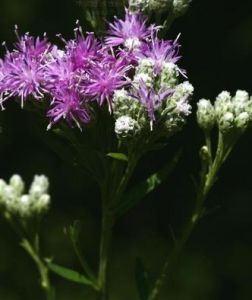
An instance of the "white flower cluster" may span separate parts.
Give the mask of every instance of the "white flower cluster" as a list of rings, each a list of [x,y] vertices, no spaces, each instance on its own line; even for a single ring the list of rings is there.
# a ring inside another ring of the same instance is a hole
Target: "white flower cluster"
[[[169,12],[172,11],[172,13],[176,15],[183,15],[189,6],[192,0],[129,0],[129,6],[130,10],[135,11],[153,11],[161,13],[165,11]]]
[[[246,91],[238,90],[233,98],[228,91],[221,92],[217,97],[213,106],[210,101],[205,99],[201,99],[198,103],[197,118],[198,123],[201,128],[206,131],[209,130],[216,124],[218,125],[219,129],[222,133],[231,133],[243,131],[247,128],[252,120],[252,99]]]
[[[19,175],[13,175],[10,179],[8,184],[0,178],[0,204],[5,214],[11,217],[16,216],[22,218],[28,218],[42,215],[44,213],[48,210],[50,202],[50,197],[48,193],[49,182],[47,177],[43,175],[35,175],[28,194],[24,194],[24,190],[25,186],[24,182]]]
[[[173,10],[174,14],[179,15],[181,15],[185,13],[189,6],[192,0],[173,0]]]
[[[150,128],[154,128],[163,133],[159,134],[165,136],[173,134],[180,129],[184,125],[186,118],[191,112],[191,106],[188,102],[193,93],[194,87],[187,81],[183,82],[179,84],[179,76],[181,71],[177,65],[171,62],[161,62],[160,65],[151,58],[144,58],[140,60],[132,82],[132,90],[128,91],[123,89],[115,91],[112,104],[115,120],[115,132],[119,138],[133,137],[141,132],[149,132]],[[155,115],[155,121],[152,123],[148,114],[149,106]],[[145,99],[140,98],[142,94],[146,95]]]

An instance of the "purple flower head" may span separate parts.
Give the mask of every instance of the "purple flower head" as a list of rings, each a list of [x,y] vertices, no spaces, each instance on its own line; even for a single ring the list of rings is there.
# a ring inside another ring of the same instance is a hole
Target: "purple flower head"
[[[165,40],[161,40],[157,37],[152,36],[152,39],[150,43],[146,43],[142,48],[142,52],[139,57],[143,57],[150,58],[154,61],[154,70],[155,74],[160,74],[162,67],[163,63],[168,62],[176,63],[180,58],[180,56],[178,56],[179,50],[180,45],[177,42],[178,37],[175,41],[170,40],[166,41]]]
[[[43,68],[39,62],[33,59],[27,55],[16,54],[14,55],[8,55],[3,62],[4,66],[4,70],[2,76],[0,84],[0,90],[2,95],[0,100],[2,105],[4,101],[13,96],[17,96],[21,98],[21,105],[23,108],[24,101],[28,96],[32,96],[36,99],[40,99],[43,98],[43,93],[44,91],[41,84],[43,80]]]
[[[51,108],[47,114],[51,121],[48,127],[49,130],[53,124],[57,123],[61,119],[65,119],[70,126],[76,124],[81,130],[81,123],[87,123],[90,121],[90,117],[88,113],[87,107],[85,102],[78,93],[73,90],[68,89],[64,90],[58,91],[53,100],[51,104]]]
[[[96,98],[99,104],[102,105],[107,100],[110,109],[111,102],[111,98],[115,90],[119,89],[123,86],[127,84],[128,82],[126,78],[127,71],[131,68],[124,60],[120,59],[116,60],[117,59],[110,59],[106,58],[99,63],[94,64],[89,73],[89,79],[88,84],[84,85],[83,92],[87,95],[93,98]]]
[[[50,45],[45,38],[41,40],[38,38],[31,37],[27,32],[23,37],[19,37],[16,26],[16,33],[18,40],[16,47],[12,53],[8,49],[4,59],[1,63],[0,90],[1,95],[0,100],[1,106],[4,101],[13,96],[17,96],[21,98],[21,106],[23,107],[24,102],[28,96],[32,96],[36,99],[41,99],[43,96],[44,90],[42,86],[43,78],[43,69],[46,62],[46,55],[50,49]]]
[[[101,50],[101,45],[94,36],[94,34],[92,33],[87,33],[87,35],[85,38],[82,32],[82,29],[79,25],[79,27],[75,29],[75,33],[76,39],[68,42],[67,43],[66,47],[67,51],[66,51],[73,64],[74,69],[87,69],[93,61],[98,59],[102,57]]]
[[[75,85],[76,81],[73,63],[63,54],[64,55],[60,56],[50,63],[47,64],[44,69],[44,85],[46,90],[51,93],[54,93],[60,90],[64,90],[68,88],[75,88]]]
[[[109,24],[109,29],[108,31],[109,35],[105,39],[105,43],[109,46],[116,46],[123,45],[127,48],[130,49],[139,48],[143,41],[145,41],[151,37],[152,33],[157,30],[157,27],[151,26],[148,27],[146,24],[147,19],[143,17],[143,15],[139,13],[132,13],[126,9],[125,19],[121,20],[116,18],[114,22]]]
[[[163,101],[164,100],[175,92],[171,89],[165,89],[161,88],[158,92],[155,91],[153,87],[151,87],[147,86],[145,82],[142,80],[140,80],[139,85],[139,87],[133,86],[135,90],[136,94],[131,96],[137,99],[141,102],[144,107],[145,105],[151,124],[151,128],[152,130],[152,125],[155,120],[155,112],[160,106]]]

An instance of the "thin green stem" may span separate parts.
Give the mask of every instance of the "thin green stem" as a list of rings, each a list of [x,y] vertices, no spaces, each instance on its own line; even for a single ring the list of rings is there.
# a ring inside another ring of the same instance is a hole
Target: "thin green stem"
[[[71,239],[73,247],[73,248],[78,259],[83,270],[96,286],[97,283],[97,279],[94,273],[86,260],[83,256],[77,243],[77,242],[72,239]]]
[[[40,274],[40,282],[41,286],[45,292],[47,300],[55,300],[55,294],[54,290],[51,285],[49,277],[49,272],[47,267],[43,260],[40,256],[37,247],[32,245],[28,239],[23,239],[21,243],[22,246],[31,257],[37,266],[38,269]]]
[[[108,177],[106,179],[102,188],[102,218],[100,250],[100,258],[98,276],[98,283],[99,287],[98,300],[108,300],[108,267],[110,247],[112,238],[113,230],[114,225],[116,221],[116,218],[111,208],[112,208],[113,204],[116,204],[121,197],[126,188],[129,181],[136,166],[137,160],[133,155],[129,155],[129,160],[126,169],[119,182],[116,180],[112,181],[115,186],[110,188],[110,179],[116,179],[117,174],[119,174],[121,169],[121,164],[117,163],[112,164],[111,170]]]
[[[105,209],[103,210],[102,223],[101,241],[100,246],[100,260],[98,276],[99,293],[98,298],[100,300],[107,300],[108,298],[108,267],[109,253],[114,223],[114,219],[112,215],[110,215]]]
[[[156,300],[158,297],[163,286],[171,274],[177,262],[181,252],[192,233],[195,227],[204,214],[205,209],[204,205],[207,197],[216,180],[217,174],[221,166],[228,156],[232,149],[234,144],[227,145],[224,141],[224,137],[219,131],[219,136],[217,149],[214,161],[212,162],[211,143],[210,136],[206,136],[207,147],[211,156],[211,158],[209,161],[209,167],[206,169],[203,161],[203,170],[201,174],[201,182],[198,190],[194,209],[191,216],[188,221],[180,238],[176,243],[171,253],[167,259],[162,269],[159,277],[156,281],[152,290],[147,300]]]

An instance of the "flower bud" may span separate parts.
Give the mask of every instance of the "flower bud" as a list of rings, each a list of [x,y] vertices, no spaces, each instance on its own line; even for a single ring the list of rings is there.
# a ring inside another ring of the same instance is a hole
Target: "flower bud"
[[[222,133],[227,133],[234,128],[234,117],[233,113],[229,112],[226,112],[221,118],[219,121],[219,128]]]
[[[143,73],[149,75],[151,77],[153,77],[154,73],[154,66],[155,64],[153,60],[149,58],[144,58],[140,60],[137,68],[136,69],[136,74]]]
[[[175,15],[181,15],[185,13],[189,6],[191,2],[191,0],[173,0],[173,11]]]
[[[142,11],[148,8],[149,0],[129,0],[129,9],[132,11],[140,11],[138,10]]]
[[[149,0],[148,6],[149,10],[157,12],[159,12],[159,13],[167,10],[171,7],[172,3],[172,0]]]
[[[21,177],[22,176],[17,175],[13,175],[10,179],[9,183],[11,187],[15,190],[17,195],[21,195],[23,193],[24,189],[24,183]]]
[[[49,186],[49,182],[47,177],[43,175],[35,175],[29,191],[29,194],[34,197],[39,197],[43,194],[47,192]]]
[[[247,91],[241,90],[237,90],[237,91],[234,98],[234,102],[247,102],[249,99],[249,95]]]
[[[197,110],[197,121],[201,129],[205,130],[206,131],[210,131],[213,127],[215,125],[215,121],[216,121],[214,108],[210,101],[211,100],[201,99],[197,104],[198,109]]]
[[[16,217],[20,218],[27,219],[34,216],[40,215],[48,209],[50,200],[50,197],[47,192],[49,186],[49,182],[46,176],[42,175],[41,176],[35,175],[28,194],[23,194],[24,188],[24,183],[22,179],[19,175],[13,175],[9,181],[9,185],[4,181],[0,179],[0,203],[4,210],[4,214],[14,218]]]
[[[122,116],[117,119],[115,123],[115,131],[119,138],[124,138],[128,137],[133,136],[138,132],[139,128],[137,121],[126,115],[127,116]]]
[[[248,126],[249,125],[250,117],[248,113],[247,112],[243,112],[239,114],[235,119],[235,124],[238,129],[240,129],[245,130]]]
[[[178,68],[176,64],[170,62],[168,63],[164,63],[162,67],[161,76],[161,86],[166,86],[167,88],[174,87],[177,83],[178,80],[177,79],[179,75]]]

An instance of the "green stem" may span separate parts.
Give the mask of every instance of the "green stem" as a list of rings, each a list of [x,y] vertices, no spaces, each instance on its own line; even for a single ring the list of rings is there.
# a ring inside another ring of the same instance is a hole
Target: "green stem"
[[[226,148],[225,146],[223,134],[219,133],[219,137],[217,149],[215,158],[213,162],[211,158],[209,161],[209,168],[205,168],[203,165],[203,171],[201,175],[201,183],[199,187],[196,199],[195,207],[191,216],[188,221],[180,238],[176,243],[170,255],[167,259],[162,269],[159,277],[156,281],[152,290],[147,300],[156,300],[160,293],[161,289],[171,274],[175,267],[181,252],[192,233],[199,220],[203,217],[205,209],[204,205],[207,197],[216,180],[217,172],[218,174],[219,169],[228,156],[232,149],[233,145],[228,145]],[[207,136],[206,139],[207,146],[210,154],[211,149],[211,145],[209,136]]]
[[[100,260],[98,278],[99,292],[98,299],[101,300],[107,300],[108,298],[108,267],[109,253],[114,223],[114,219],[112,215],[105,209],[103,210],[102,223],[101,241],[100,246]]]
[[[72,242],[73,248],[78,259],[83,270],[88,276],[91,280],[92,282],[96,284],[97,282],[97,280],[95,275],[89,265],[85,258],[83,256],[77,243],[77,242],[72,239],[71,238]]]
[[[137,160],[132,158],[130,154],[127,167],[119,183],[118,184],[117,180],[111,181],[117,186],[110,188],[110,178],[115,178],[115,176],[121,168],[121,164],[112,164],[110,175],[105,181],[105,183],[102,189],[102,218],[100,250],[100,259],[98,275],[98,281],[99,289],[98,300],[107,300],[109,296],[108,295],[108,266],[110,245],[112,240],[113,228],[116,221],[116,217],[111,209],[113,205],[117,203],[126,188],[129,181],[135,168]]]
[[[48,272],[48,269],[42,258],[40,257],[38,249],[35,249],[38,247],[33,246],[28,239],[23,239],[21,243],[22,246],[31,257],[36,264],[40,274],[40,282],[41,286],[45,292],[47,300],[54,300],[55,298],[55,294],[54,290],[51,285]]]

